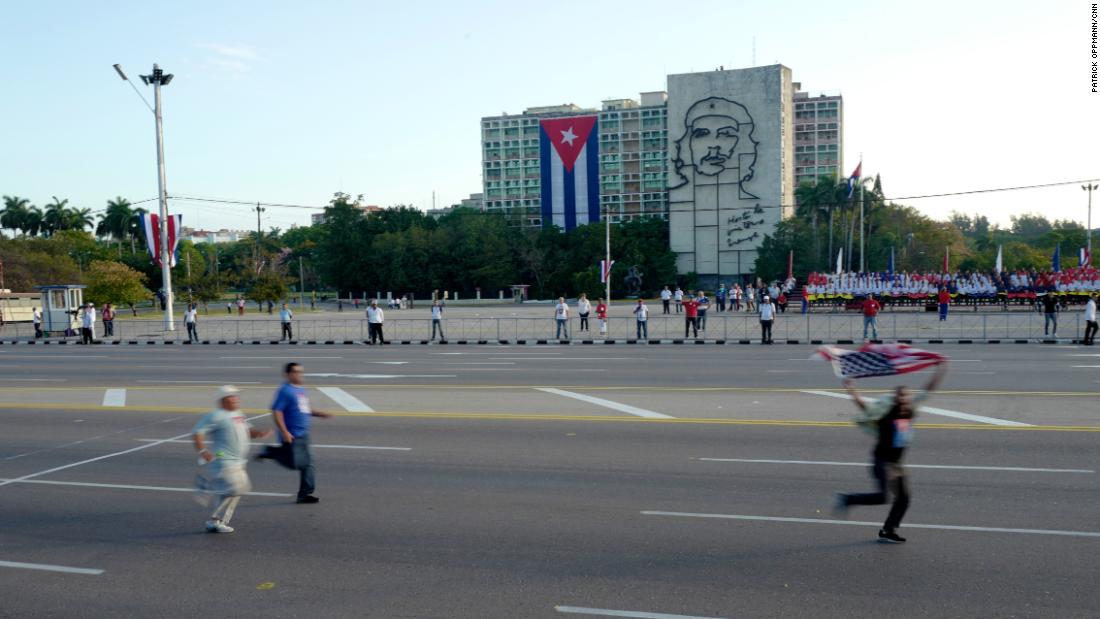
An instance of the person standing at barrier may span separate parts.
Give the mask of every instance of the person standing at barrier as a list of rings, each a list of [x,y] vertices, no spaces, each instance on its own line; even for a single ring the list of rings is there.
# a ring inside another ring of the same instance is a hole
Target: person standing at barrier
[[[197,306],[194,304],[189,304],[184,315],[184,320],[187,331],[189,342],[197,342],[199,339],[197,333]]]
[[[868,294],[862,303],[863,321],[863,339],[867,340],[867,335],[868,325],[872,329],[872,340],[878,340],[877,323],[877,316],[881,308],[881,304],[874,298],[873,294]]]
[[[762,344],[772,344],[772,327],[775,319],[776,311],[775,306],[771,301],[769,296],[765,295],[759,305],[759,318],[761,326],[762,340]]]
[[[755,311],[756,300],[755,297],[755,291],[751,283],[746,285],[744,295],[745,309],[747,312],[751,312]]]
[[[293,315],[292,311],[289,308],[287,303],[283,303],[280,311],[281,331],[281,341],[284,340],[293,341],[292,323]]]
[[[716,294],[717,312],[724,312],[726,308],[727,288],[726,290],[725,284],[720,283]]]
[[[787,309],[788,303],[788,298],[785,291],[781,290],[776,300],[776,304],[778,309],[780,313],[785,313]]]
[[[734,284],[734,285],[730,293],[730,303],[729,312],[740,311],[741,307],[742,291],[739,284]]]
[[[839,516],[845,516],[849,507],[853,505],[881,505],[886,503],[890,494],[894,496],[893,505],[882,528],[878,534],[879,541],[887,543],[904,543],[906,539],[896,534],[910,501],[906,472],[902,464],[903,456],[912,439],[913,432],[912,421],[915,416],[917,404],[925,400],[939,385],[946,371],[947,363],[944,361],[938,365],[934,375],[923,391],[911,395],[909,388],[904,386],[896,387],[894,396],[868,402],[854,389],[854,382],[851,378],[844,380],[844,386],[862,414],[856,419],[856,423],[878,438],[873,452],[872,473],[879,489],[874,493],[838,494],[836,508]]]
[[[578,311],[578,315],[580,319],[579,331],[589,332],[589,322],[588,318],[591,312],[591,303],[587,298],[586,293],[580,293],[577,304]]]
[[[1094,344],[1094,339],[1099,327],[1097,320],[1097,293],[1090,294],[1084,310],[1084,316],[1086,325],[1083,344],[1090,346]]]
[[[946,287],[941,287],[940,292],[939,290],[937,301],[938,301],[939,317],[939,321],[946,321],[948,313],[949,306],[951,299],[950,295]]]
[[[670,314],[670,305],[672,297],[672,293],[668,286],[664,286],[662,291],[660,292],[660,296],[662,303],[662,314],[666,315]]]
[[[236,304],[237,304],[238,316],[243,316],[245,312],[245,301],[243,297],[238,297]]]
[[[1057,314],[1059,310],[1058,303],[1058,299],[1054,291],[1049,291],[1042,297],[1042,306],[1044,314],[1044,335],[1057,335]]]
[[[673,293],[673,299],[675,303],[676,313],[682,313],[683,309],[682,304],[683,304],[684,294],[679,285]]]
[[[647,321],[648,319],[648,308],[645,304],[643,299],[638,299],[637,304],[633,311],[636,319],[636,335],[637,339],[648,339]]]
[[[435,340],[437,329],[441,342],[446,340],[443,329],[442,322],[444,308],[439,300],[433,300],[431,308],[431,317],[432,329],[431,340]]]
[[[247,459],[250,448],[250,439],[269,436],[272,431],[255,429],[240,409],[239,389],[231,385],[225,385],[219,389],[219,408],[205,415],[197,422],[192,431],[192,441],[199,455],[202,469],[198,478],[198,488],[201,500],[207,500],[210,493],[220,498],[205,525],[206,531],[214,533],[230,533],[235,530],[229,525],[241,496],[251,491],[251,484],[246,471]]]
[[[278,447],[267,446],[257,456],[257,460],[272,459],[287,468],[299,471],[300,481],[297,497],[297,504],[313,504],[319,502],[319,498],[313,495],[315,488],[315,473],[309,435],[311,417],[332,418],[331,414],[311,409],[306,389],[302,386],[303,368],[299,363],[291,362],[286,365],[284,371],[286,379],[277,392],[271,407],[272,415],[281,443]]]
[[[608,307],[605,303],[603,298],[599,298],[595,309],[598,321],[600,322],[599,331],[600,335],[606,337],[608,330],[607,317]]]
[[[113,326],[115,315],[115,311],[111,303],[106,303],[102,311],[101,315],[104,326],[104,331],[105,337],[112,337],[114,334],[114,330]]]
[[[383,345],[386,343],[383,335],[384,314],[383,309],[378,307],[376,299],[371,299],[366,312],[368,323],[369,338],[372,345],[379,343]]]
[[[569,313],[569,308],[563,297],[559,297],[555,309],[556,331],[555,339],[561,340],[563,332],[567,340],[569,337],[568,327]]]
[[[94,306],[90,303],[86,303],[81,315],[81,330],[82,344],[89,345],[93,343],[94,339],[94,331],[95,315]]]
[[[35,334],[34,339],[40,339],[43,337],[42,326],[42,314],[38,307],[34,307],[32,310],[32,320]]]
[[[697,316],[698,328],[705,333],[707,324],[707,311],[710,307],[710,301],[704,290],[698,290],[696,300],[698,304],[697,309]]]
[[[683,305],[685,314],[685,332],[684,337],[687,338],[689,329],[693,331],[693,337],[698,339],[698,332],[699,328],[698,317],[698,301],[694,298],[689,298],[683,301]]]

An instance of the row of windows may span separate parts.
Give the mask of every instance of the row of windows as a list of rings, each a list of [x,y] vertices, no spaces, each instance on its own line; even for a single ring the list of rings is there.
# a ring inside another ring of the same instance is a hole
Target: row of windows
[[[492,128],[510,127],[531,126],[533,125],[537,127],[539,120],[536,118],[527,118],[523,119],[513,119],[507,120],[485,121],[483,123],[483,127],[487,129]]]
[[[838,152],[838,144],[820,144],[815,147],[813,146],[795,146],[795,153],[829,152]]]
[[[487,150],[511,147],[530,146],[539,146],[539,139],[524,139],[522,140],[484,141],[484,146]]]
[[[834,129],[838,129],[838,123],[821,123],[817,124],[812,123],[806,124],[795,125],[795,131],[808,131]]]
[[[839,101],[835,101],[796,103],[795,108],[796,110],[811,109],[833,109],[838,108]]]

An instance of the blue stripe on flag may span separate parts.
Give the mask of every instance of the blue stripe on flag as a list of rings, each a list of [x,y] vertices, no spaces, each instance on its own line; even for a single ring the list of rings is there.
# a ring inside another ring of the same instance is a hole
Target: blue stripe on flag
[[[551,165],[550,161],[551,151],[551,146],[545,128],[540,127],[540,170],[541,204],[542,228],[549,228],[552,224],[552,198]]]
[[[576,167],[571,170],[563,170],[564,176],[564,186],[565,230],[568,231],[576,227],[576,210],[577,206],[576,201]]]
[[[587,209],[589,215],[588,219],[590,223],[598,223],[600,219],[599,164],[599,122],[597,121],[594,125],[588,139],[586,148],[587,164],[588,205],[580,205]]]

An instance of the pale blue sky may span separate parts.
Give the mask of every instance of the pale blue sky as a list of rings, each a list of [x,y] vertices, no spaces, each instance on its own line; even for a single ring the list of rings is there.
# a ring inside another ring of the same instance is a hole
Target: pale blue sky
[[[167,172],[170,194],[323,205],[335,190],[364,195],[370,204],[430,206],[433,188],[444,205],[480,190],[479,118],[563,101],[596,107],[601,99],[664,89],[666,74],[751,66],[754,35],[757,65],[785,63],[808,91],[841,91],[846,105],[845,174],[864,156],[866,174],[881,173],[888,196],[903,196],[1100,177],[1100,94],[1089,93],[1089,2],[739,2],[735,1],[449,2],[417,2],[42,2],[7,4],[0,70],[0,194],[25,196],[41,206],[55,195],[97,210],[116,194],[135,201],[156,196],[153,117],[110,66],[119,62],[151,101],[153,92],[137,79],[157,62],[176,78],[164,91]],[[1034,210],[1055,217],[1085,220],[1085,193],[1074,186],[976,197],[918,200],[910,203],[938,218],[955,208],[1007,223],[1009,215]],[[178,204],[187,224],[205,227],[253,227],[255,219],[246,207]],[[268,209],[264,227],[307,223],[309,211]]]

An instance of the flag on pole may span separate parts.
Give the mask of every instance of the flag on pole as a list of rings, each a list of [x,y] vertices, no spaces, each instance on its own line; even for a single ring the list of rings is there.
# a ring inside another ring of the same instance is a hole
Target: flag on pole
[[[893,274],[895,270],[895,258],[894,247],[891,247],[887,268],[887,274]]]
[[[140,224],[145,236],[146,245],[154,264],[161,266],[160,255],[161,244],[159,215],[151,213],[140,214]],[[178,248],[179,232],[182,228],[182,215],[168,215],[167,226],[168,247],[170,267],[175,267],[178,259]]]
[[[609,261],[603,260],[599,260],[600,278],[600,283],[607,283],[609,279],[611,269],[616,261],[612,260],[608,262]]]
[[[880,344],[869,343],[864,345],[857,351],[831,346],[824,346],[817,349],[814,356],[830,361],[838,377],[855,378],[890,376],[918,371],[946,362],[947,357],[937,353],[911,347],[905,344],[892,343]]]
[[[1052,256],[1052,271],[1056,273],[1061,272],[1060,257],[1060,242],[1056,247]]]
[[[843,249],[841,248],[838,253],[836,265],[836,274],[840,274],[842,271],[842,263]]]
[[[556,226],[566,231],[571,230],[578,226],[600,221],[599,160],[599,137],[597,115],[540,120],[541,199],[542,227]]]
[[[949,273],[949,246],[945,246],[945,252],[942,269],[942,273]]]
[[[854,193],[854,190],[860,179],[861,173],[862,162],[860,161],[853,173],[848,179],[848,198],[851,199]]]
[[[789,253],[788,260],[787,279],[791,279],[793,274],[793,256],[794,252],[792,248]]]
[[[1090,253],[1088,249],[1084,247],[1079,248],[1079,266],[1083,266],[1082,267],[1090,265],[1091,261]]]
[[[1003,245],[999,245],[995,263],[995,269],[997,273],[1003,272]]]

